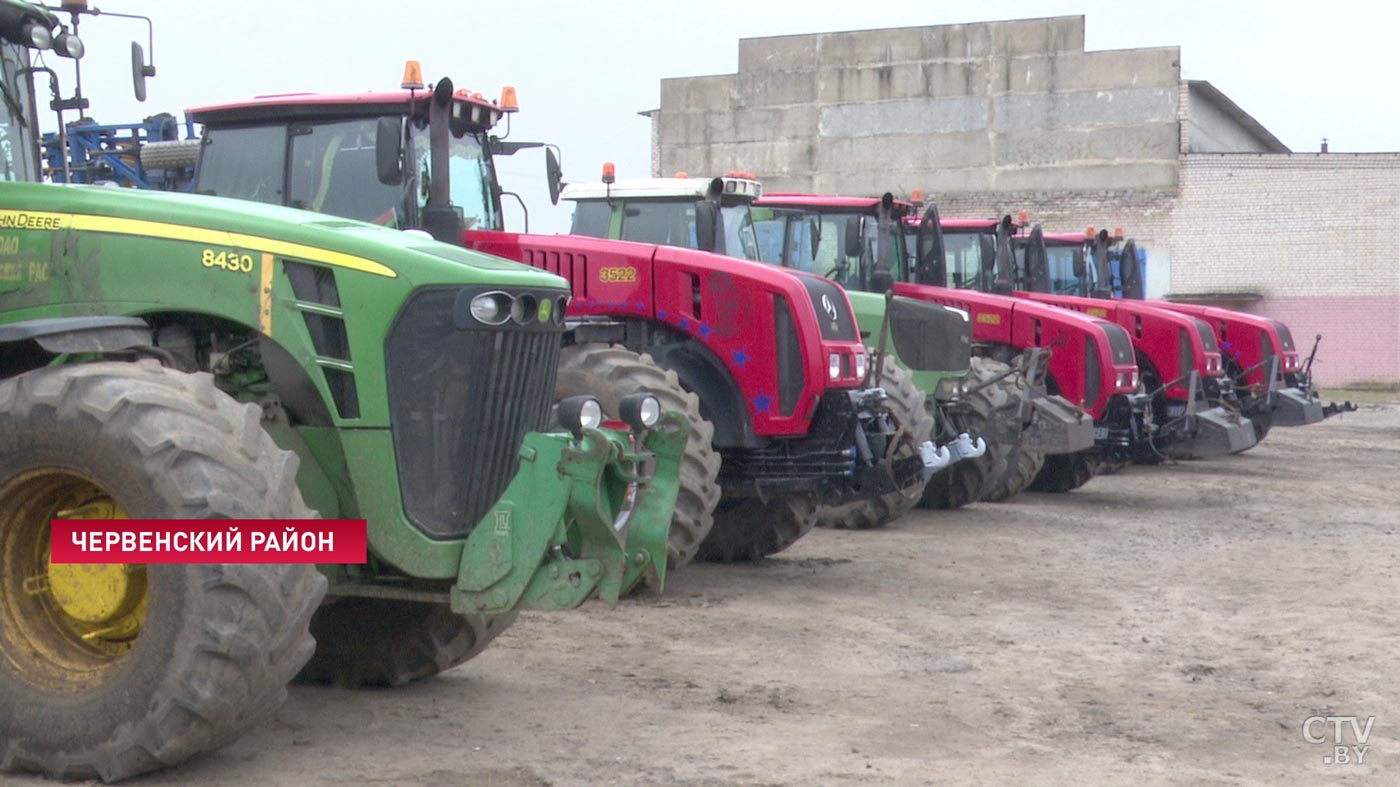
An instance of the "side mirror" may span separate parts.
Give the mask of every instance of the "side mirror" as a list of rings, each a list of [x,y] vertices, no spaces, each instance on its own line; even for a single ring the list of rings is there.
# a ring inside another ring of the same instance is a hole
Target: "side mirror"
[[[1079,246],[1074,249],[1072,261],[1073,273],[1076,279],[1083,280],[1087,274],[1087,268],[1085,254],[1083,247]]]
[[[153,65],[145,65],[144,51],[139,43],[133,41],[131,47],[131,68],[134,94],[137,101],[143,102],[147,99],[146,79],[155,75],[156,71]]]
[[[695,225],[697,246],[700,250],[714,252],[715,248],[715,241],[717,234],[718,218],[718,210],[715,204],[710,200],[701,199],[695,203]]]
[[[401,185],[403,181],[402,156],[402,129],[401,120],[396,117],[381,117],[377,123],[375,149],[378,180],[385,185],[394,186]]]
[[[551,203],[557,205],[562,187],[562,170],[559,160],[552,149],[546,148],[545,164],[546,168],[546,175]]]
[[[862,230],[862,216],[852,216],[847,219],[845,227],[845,256],[859,258],[864,250],[864,242]]]
[[[811,249],[811,258],[815,260],[818,255],[821,242],[822,224],[819,217],[814,216],[809,219],[809,238]]]

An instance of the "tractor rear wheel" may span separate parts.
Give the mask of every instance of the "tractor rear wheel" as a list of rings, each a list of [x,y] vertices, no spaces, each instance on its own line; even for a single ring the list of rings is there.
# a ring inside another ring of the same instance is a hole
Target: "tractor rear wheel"
[[[171,765],[226,744],[273,712],[285,697],[287,684],[313,654],[310,620],[326,589],[326,579],[311,565],[178,564],[137,566],[52,564],[49,547],[51,518],[296,519],[312,517],[296,485],[297,457],[278,448],[260,425],[260,410],[223,394],[208,374],[185,374],[145,361],[48,367],[0,382],[0,708],[0,768],[33,771],[53,778],[118,780]]]
[[[972,392],[966,398],[966,411],[955,418],[955,427],[975,437],[983,437],[987,451],[980,457],[958,461],[931,479],[920,505],[926,508],[957,508],[980,499],[994,502],[1006,497],[994,497],[999,487],[1004,490],[1014,484],[1009,475],[1018,472],[1021,450],[1019,409],[1024,383],[1018,376],[1005,374],[1011,369],[1006,363],[980,356],[972,358],[965,386]]]
[[[486,645],[514,621],[516,611],[493,616],[455,614],[448,605],[381,599],[351,597],[323,605],[312,620],[311,631],[318,644],[314,656],[297,677],[299,683],[332,684],[347,688],[372,687],[395,687],[436,675],[478,655]]]
[[[556,400],[570,396],[588,394],[597,398],[605,414],[616,417],[621,397],[644,390],[657,396],[663,411],[679,411],[691,426],[680,465],[680,485],[668,538],[668,568],[676,569],[690,562],[713,526],[715,509],[719,502],[721,489],[717,479],[721,461],[719,453],[712,446],[714,426],[701,416],[698,397],[681,386],[675,372],[658,367],[650,355],[638,354],[617,346],[601,344],[583,344],[566,347],[562,350],[555,392]]]
[[[759,560],[782,551],[790,546],[814,527],[816,522],[816,504],[809,495],[788,495],[769,499],[765,502],[755,497],[722,501],[715,512],[714,526],[698,553],[697,560],[729,563]]]
[[[918,446],[929,439],[934,427],[934,417],[925,404],[925,392],[914,385],[911,374],[887,356],[879,380],[888,393],[887,405],[895,417],[896,425],[909,431],[909,439],[900,443],[894,458],[901,459],[917,454]],[[861,529],[880,527],[912,510],[923,496],[923,487],[890,492],[877,498],[817,508],[817,525],[827,527]]]
[[[1026,396],[1027,382],[1025,375],[1018,371],[1001,379],[993,387],[998,390],[994,397],[1009,432],[1014,422],[1014,437],[1001,441],[1001,451],[1004,455],[998,462],[1005,462],[979,500],[985,502],[1004,502],[1027,488],[1033,481],[1045,463],[1045,454],[1027,447],[1022,439],[1024,432],[1019,420],[1019,406]],[[997,364],[996,374],[1010,367],[1004,364]]]

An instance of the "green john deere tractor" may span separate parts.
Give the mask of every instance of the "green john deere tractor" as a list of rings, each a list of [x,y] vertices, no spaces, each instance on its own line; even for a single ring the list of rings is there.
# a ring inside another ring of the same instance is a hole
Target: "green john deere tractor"
[[[0,573],[0,770],[27,770],[55,777],[115,780],[164,767],[224,744],[274,710],[292,679],[344,685],[396,685],[432,675],[472,657],[522,609],[568,610],[595,596],[610,602],[641,580],[665,576],[667,533],[688,425],[643,391],[628,398],[618,424],[603,425],[597,401],[585,396],[552,403],[569,288],[554,275],[409,234],[307,212],[206,197],[34,183],[39,167],[30,53],[69,34],[50,11],[15,0],[0,0],[4,103],[0,110]],[[360,565],[177,564],[76,566],[50,562],[52,519],[302,519],[316,516],[367,520],[369,559]]]

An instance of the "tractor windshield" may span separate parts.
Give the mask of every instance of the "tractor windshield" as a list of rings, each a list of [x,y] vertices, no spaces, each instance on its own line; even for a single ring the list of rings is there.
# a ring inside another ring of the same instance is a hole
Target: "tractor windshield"
[[[691,199],[627,201],[623,209],[620,239],[694,249],[699,247],[696,230],[696,201]],[[714,251],[728,256],[755,261],[759,259],[758,243],[749,207],[746,203],[722,205],[720,212],[722,227],[721,246]],[[607,202],[580,202],[575,210],[575,233],[606,237],[607,229],[604,212]],[[589,208],[600,204],[603,208]]]
[[[1084,291],[1085,280],[1075,274],[1075,260],[1076,254],[1082,255],[1081,247],[1059,245],[1047,246],[1047,261],[1051,290],[1055,294],[1077,294]]]
[[[982,242],[979,234],[967,233],[951,233],[944,236],[944,240],[948,277],[947,286],[962,289],[977,289],[982,268]]]
[[[37,155],[37,143],[33,135],[33,116],[32,85],[24,70],[29,66],[28,49],[5,41],[0,48],[0,86],[3,90],[3,101],[0,107],[0,180],[11,181],[38,182],[39,178]]]
[[[206,128],[195,188],[200,193],[284,205],[400,228],[415,226],[426,200],[431,158],[427,128],[415,129],[413,153],[402,185],[386,185],[378,179],[375,148],[379,117]],[[492,197],[493,172],[480,135],[468,133],[450,142],[451,202],[463,212],[465,228],[496,229],[500,227],[498,204]]]
[[[489,156],[485,151],[485,131],[453,136],[449,143],[450,202],[463,213],[463,229],[498,230],[503,226],[499,212],[499,203],[495,193],[496,176]],[[431,156],[427,124],[425,119],[420,127],[415,128],[413,136],[417,160],[417,208],[421,211],[427,201]]]
[[[773,211],[771,216],[759,220],[759,232],[766,238],[783,240],[766,244],[775,248],[772,260],[778,261],[777,248],[781,248],[781,262],[784,266],[818,274],[833,279],[848,289],[862,291],[869,289],[878,249],[879,223],[875,217],[854,213],[827,212],[808,214],[797,211]],[[906,248],[899,226],[895,226],[896,236],[890,244],[889,267],[894,280],[907,280]],[[780,221],[785,225],[780,233],[777,228]]]

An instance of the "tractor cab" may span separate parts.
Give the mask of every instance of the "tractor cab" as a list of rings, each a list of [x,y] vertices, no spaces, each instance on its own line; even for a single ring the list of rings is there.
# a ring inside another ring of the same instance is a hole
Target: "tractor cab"
[[[501,195],[491,157],[493,141],[503,151],[508,146],[490,136],[491,129],[516,108],[513,88],[506,87],[496,102],[443,80],[435,90],[424,89],[420,72],[410,63],[401,90],[355,95],[283,94],[257,97],[249,101],[191,108],[187,115],[205,127],[194,189],[198,193],[290,206],[403,229],[425,229],[441,241],[458,242],[461,229],[501,229]],[[432,156],[435,135],[448,156]]]
[[[560,198],[575,204],[570,234],[602,238],[609,238],[702,250],[753,261],[760,260],[760,244],[750,213],[750,205],[762,192],[761,185],[752,173],[731,171],[724,176],[710,179],[690,178],[679,172],[676,177],[615,180],[612,164],[605,164],[603,179],[597,182],[571,183],[563,187]]]

